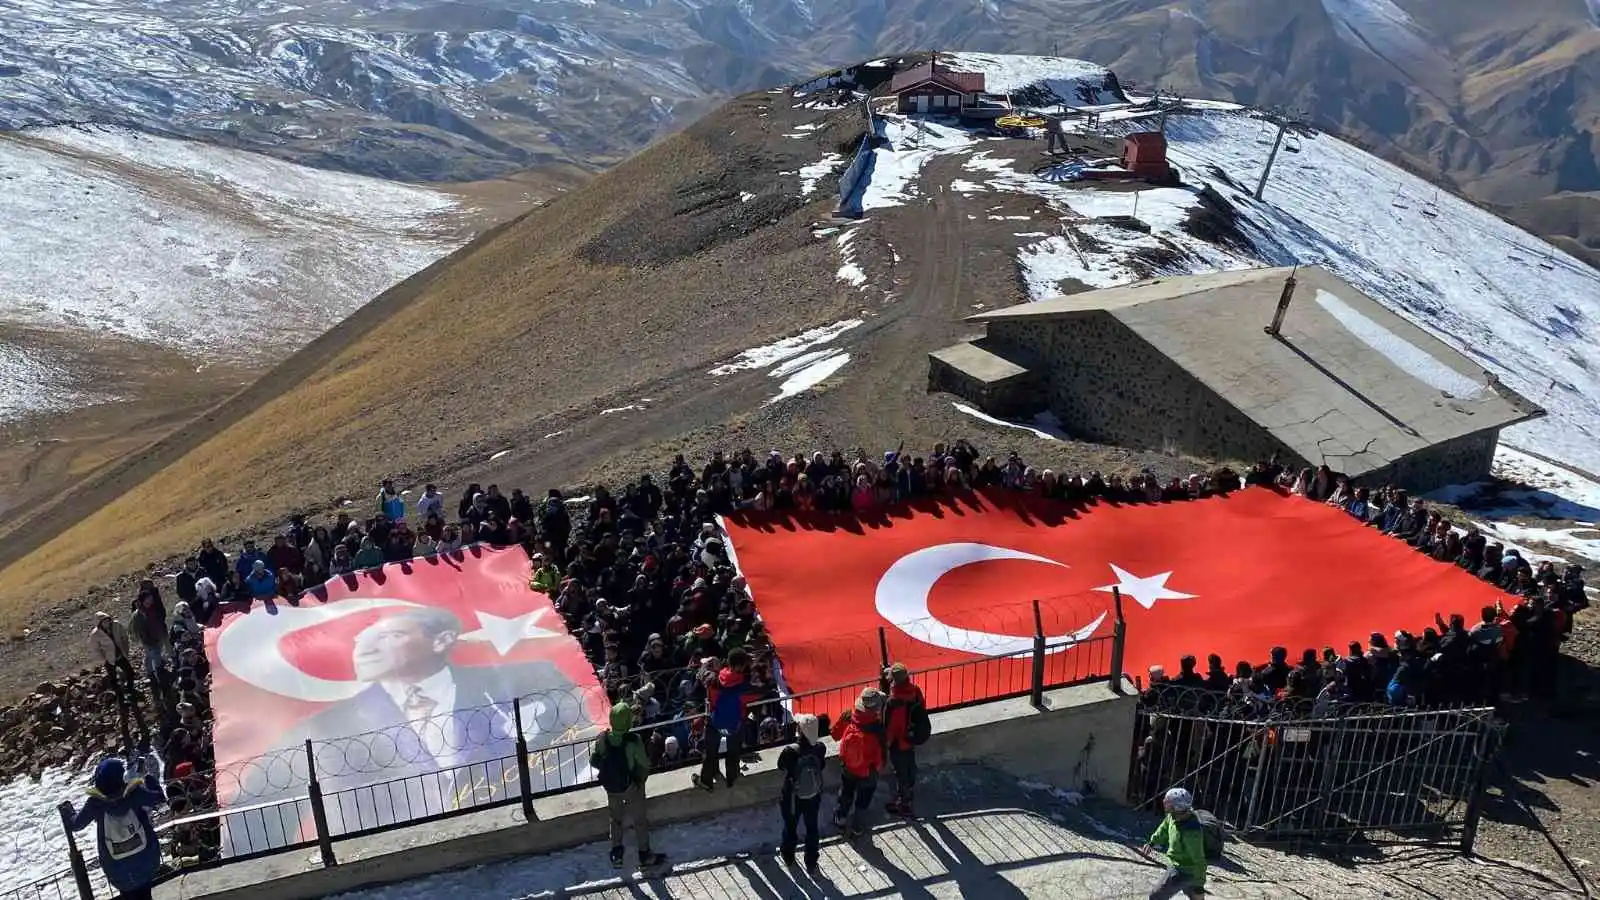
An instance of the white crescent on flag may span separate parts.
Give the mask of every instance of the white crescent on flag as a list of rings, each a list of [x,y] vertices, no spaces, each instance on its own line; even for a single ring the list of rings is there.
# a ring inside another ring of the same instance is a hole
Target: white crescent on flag
[[[875,602],[879,615],[909,636],[928,644],[950,650],[992,656],[1028,653],[1033,649],[1033,637],[1000,634],[960,628],[943,623],[932,614],[927,600],[931,591],[941,576],[960,567],[986,561],[1017,560],[1034,562],[1066,568],[1065,563],[1017,550],[978,543],[947,543],[924,548],[902,556],[888,568],[877,584]],[[1107,617],[1103,612],[1088,625],[1072,633],[1047,638],[1047,644],[1056,644],[1046,652],[1055,653],[1092,636]]]

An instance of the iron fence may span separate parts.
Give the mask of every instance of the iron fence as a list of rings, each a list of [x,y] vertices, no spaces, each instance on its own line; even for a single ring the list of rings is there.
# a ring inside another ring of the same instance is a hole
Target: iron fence
[[[1469,853],[1475,837],[1485,777],[1499,749],[1504,727],[1489,707],[1401,709],[1362,705],[1237,702],[1203,692],[1168,691],[1138,709],[1129,801],[1137,807],[1158,810],[1166,790],[1182,786],[1227,827],[1244,838],[1274,843],[1456,843]]]
[[[189,775],[189,797],[194,813],[178,817],[163,812],[157,826],[174,864],[160,881],[187,872],[298,849],[318,847],[324,865],[336,865],[335,841],[519,803],[529,821],[535,818],[533,800],[587,787],[593,782],[587,758],[598,729],[591,714],[606,697],[591,687],[524,696],[513,702],[458,712],[449,728],[432,721],[414,722],[353,736],[276,750],[205,774]],[[1032,636],[995,637],[990,654],[956,663],[912,667],[930,712],[1006,698],[1028,697],[1041,704],[1044,690],[1102,680],[1121,686],[1123,635],[1120,595],[1114,595],[1116,616],[1111,633],[1102,636],[1052,634],[1069,623],[1082,629],[1082,610],[1043,609],[1039,603],[991,608],[977,617],[1012,630],[1023,613],[1032,623]],[[851,707],[864,687],[883,685],[880,674],[804,692],[783,691],[780,657],[769,695],[750,703],[746,753],[793,741],[793,716],[802,712],[835,714]],[[931,623],[902,625],[904,636],[880,629],[831,641],[822,658],[881,673],[893,659],[920,658],[917,652],[900,653],[902,643],[921,639],[947,643],[956,629]],[[98,890],[69,832],[70,869],[0,896],[0,900],[92,900]],[[690,708],[634,729],[681,736],[680,747],[705,730],[705,713]],[[697,670],[683,668],[632,674],[610,686],[610,696],[626,695],[647,683],[670,683]],[[659,767],[665,771],[700,764],[699,756],[686,754]],[[222,798],[225,808],[204,809]],[[441,757],[460,764],[438,766]]]
[[[79,896],[74,880],[73,871],[68,868],[25,885],[13,888],[0,895],[0,900],[76,900]]]

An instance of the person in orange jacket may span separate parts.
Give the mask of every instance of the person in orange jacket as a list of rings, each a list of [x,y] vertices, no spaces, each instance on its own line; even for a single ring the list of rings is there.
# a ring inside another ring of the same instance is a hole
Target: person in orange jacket
[[[913,817],[913,794],[917,775],[916,748],[927,740],[931,732],[931,725],[922,691],[911,680],[909,669],[902,663],[894,663],[885,673],[888,691],[885,718],[885,730],[888,759],[894,770],[896,790],[886,809],[891,815]]]
[[[841,785],[833,823],[852,837],[863,834],[865,813],[871,804],[879,773],[885,763],[883,721],[882,716],[886,701],[884,692],[870,687],[863,690],[853,709],[845,711],[833,724],[829,733],[837,743],[842,767]]]

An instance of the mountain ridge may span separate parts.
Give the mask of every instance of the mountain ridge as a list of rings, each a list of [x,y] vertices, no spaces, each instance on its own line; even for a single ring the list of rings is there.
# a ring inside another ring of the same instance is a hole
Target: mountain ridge
[[[577,485],[654,468],[677,451],[701,454],[715,446],[868,447],[901,438],[919,445],[973,432],[976,423],[946,396],[928,393],[921,369],[929,351],[972,336],[965,316],[1054,292],[1172,273],[1320,262],[1405,315],[1448,331],[1450,343],[1508,375],[1506,382],[1554,411],[1532,434],[1564,459],[1600,424],[1588,359],[1600,357],[1600,340],[1583,310],[1551,305],[1547,295],[1592,291],[1600,276],[1492,217],[1326,135],[1306,136],[1302,153],[1285,153],[1261,203],[1244,194],[1267,151],[1271,125],[1227,104],[1209,104],[1169,122],[1173,156],[1191,187],[1095,190],[1052,175],[1040,141],[984,137],[943,122],[909,123],[888,114],[860,221],[833,218],[840,169],[864,136],[860,108],[781,90],[742,94],[688,128],[461,250],[451,261],[362,312],[279,369],[284,374],[95,487],[4,536],[0,588],[0,630],[35,624],[43,603],[66,627],[104,601],[103,588],[155,560],[160,568],[204,535],[232,541],[298,512],[320,514],[358,505],[381,476],[416,484]],[[999,425],[995,441],[1028,441],[1030,461],[1082,469],[1192,469],[1205,463],[1137,450],[1021,436]],[[1121,130],[1147,128],[1151,108],[1129,103],[1101,115]],[[57,663],[19,653],[24,678]],[[422,334],[435,365],[418,365],[410,352]],[[1132,212],[1150,231],[1116,225]]]
[[[817,0],[756,6],[731,0],[549,0],[530,11],[497,1],[390,0],[380,7],[175,0],[154,11],[103,0],[44,7],[36,0],[0,0],[19,34],[0,43],[10,100],[0,97],[0,125],[65,118],[107,122],[268,152],[311,164],[404,180],[471,180],[552,162],[601,169],[708,110],[719,99],[876,54],[955,46],[977,51],[1061,53],[1100,61],[1130,81],[1254,105],[1299,106],[1321,127],[1348,134],[1460,189],[1600,260],[1600,227],[1539,208],[1546,197],[1600,193],[1600,140],[1580,123],[1600,121],[1600,28],[1577,0],[1533,0],[1511,6],[1476,0],[1441,5],[1420,0],[1335,0],[1265,7],[1255,0],[996,0],[958,9],[928,0]]]

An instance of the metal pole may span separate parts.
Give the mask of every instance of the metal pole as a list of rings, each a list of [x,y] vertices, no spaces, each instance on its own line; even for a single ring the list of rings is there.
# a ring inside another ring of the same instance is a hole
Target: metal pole
[[[1260,202],[1267,180],[1285,136],[1288,125],[1287,121],[1279,121],[1279,129],[1268,159],[1253,197]]]
[[[1119,694],[1124,692],[1123,678],[1124,674],[1124,660],[1126,625],[1123,613],[1122,598],[1119,588],[1113,586],[1112,591],[1114,602],[1115,621],[1114,626],[1110,677],[1113,690]]]
[[[68,844],[69,863],[80,900],[93,900],[93,892],[85,860],[77,844],[71,825],[71,817],[73,809],[70,803],[63,802],[58,808]]]
[[[304,745],[307,759],[308,781],[308,795],[312,810],[314,824],[322,862],[325,868],[335,867],[338,863],[334,853],[332,839],[328,825],[322,790],[316,774],[316,768],[312,740],[307,739]]]
[[[514,721],[517,733],[515,742],[521,803],[525,821],[530,822],[538,821],[533,805],[533,796],[529,758],[529,751],[524,732],[520,701],[513,702]]]
[[[1039,602],[1036,598],[1033,602],[1033,609],[1035,629],[1031,661],[1032,665],[1030,695],[1031,702],[1037,708],[1042,708],[1045,674],[1046,641],[1042,624],[1042,616]]]
[[[1488,772],[1491,758],[1492,724],[1481,719],[1477,723],[1480,733],[1475,756],[1475,762],[1478,769],[1464,815],[1463,828],[1459,850],[1464,855],[1469,856],[1473,854],[1478,827],[1482,816],[1483,798],[1487,788]]]
[[[878,629],[878,633],[881,663],[880,669],[886,673],[891,663],[889,653],[885,628],[881,626]]]

